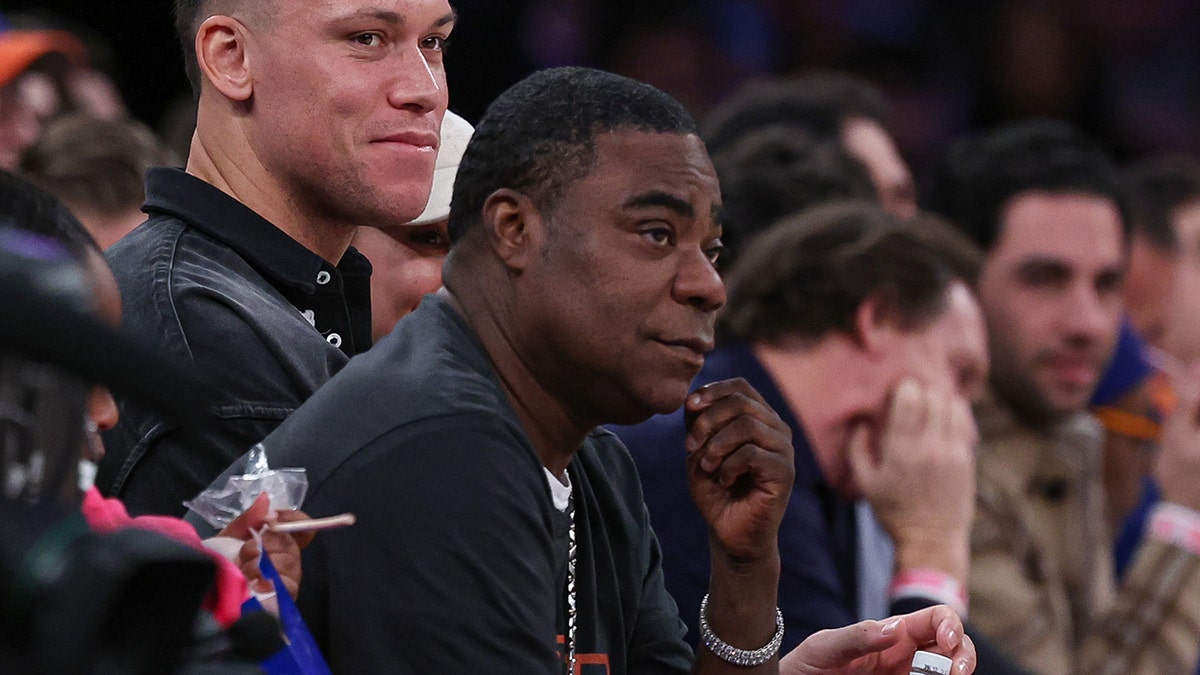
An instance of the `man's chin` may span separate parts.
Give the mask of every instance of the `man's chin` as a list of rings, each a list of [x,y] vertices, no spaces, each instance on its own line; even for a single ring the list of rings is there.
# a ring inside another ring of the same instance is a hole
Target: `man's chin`
[[[1068,386],[1057,388],[1045,397],[1051,410],[1061,417],[1065,417],[1079,413],[1088,408],[1095,389],[1095,382],[1085,386]]]
[[[656,415],[668,415],[674,413],[683,407],[688,391],[686,387],[682,387],[676,392],[658,392],[639,401],[634,405],[624,410],[616,411],[610,416],[615,418],[605,422],[606,424],[629,425],[634,425],[645,421]]]

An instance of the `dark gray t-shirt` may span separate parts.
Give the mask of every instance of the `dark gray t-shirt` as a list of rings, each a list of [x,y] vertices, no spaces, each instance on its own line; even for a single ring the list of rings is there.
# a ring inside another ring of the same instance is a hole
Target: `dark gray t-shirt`
[[[475,335],[445,299],[429,295],[418,309],[369,352],[356,358],[264,441],[272,467],[306,466],[311,488],[304,509],[314,517],[349,511],[359,516],[355,527],[321,533],[305,552],[300,607],[336,672],[561,673],[568,517],[553,506],[544,471]],[[570,466],[577,525],[578,664],[582,673],[686,673],[692,658],[675,604],[664,589],[658,544],[650,527],[636,471],[627,451],[610,432],[598,430],[590,434]]]

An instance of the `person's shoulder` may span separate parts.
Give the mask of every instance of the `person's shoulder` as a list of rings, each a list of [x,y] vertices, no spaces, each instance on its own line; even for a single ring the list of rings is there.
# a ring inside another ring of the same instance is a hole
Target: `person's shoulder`
[[[340,447],[360,448],[388,435],[402,435],[415,428],[424,434],[450,437],[485,423],[513,438],[521,438],[521,426],[487,359],[470,332],[442,314],[439,308],[424,305],[415,313],[403,319],[397,329],[366,352],[355,357],[307,401],[276,431],[272,440],[284,447],[313,448],[312,453],[323,452],[318,446],[334,444]]]
[[[174,255],[177,243],[187,227],[183,221],[168,215],[159,214],[150,217],[132,230],[105,251],[105,258],[119,283],[143,274],[149,269],[157,265],[170,262]]]
[[[430,296],[423,301],[416,311],[404,317],[391,332],[364,354],[351,361],[353,377],[388,391],[390,396],[407,402],[410,409],[423,416],[477,412],[515,418],[486,351],[466,322],[443,298]]]

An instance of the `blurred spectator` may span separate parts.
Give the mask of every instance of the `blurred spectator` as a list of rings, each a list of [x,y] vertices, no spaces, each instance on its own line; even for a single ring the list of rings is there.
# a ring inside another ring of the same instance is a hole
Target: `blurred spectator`
[[[837,199],[859,199],[877,201],[877,193],[862,163],[848,153],[839,142],[814,140],[807,134],[779,125],[769,125],[746,133],[723,149],[713,160],[721,183],[724,214],[721,267],[725,272],[735,265],[740,253],[756,235],[781,219],[808,208]]]
[[[1031,120],[957,143],[948,154],[933,191],[935,205],[987,251],[978,291],[987,321],[992,361],[989,395],[975,408],[980,434],[976,520],[973,537],[970,594],[973,622],[1018,661],[1040,673],[1185,673],[1195,668],[1200,642],[1200,606],[1192,600],[1200,590],[1200,549],[1181,533],[1195,531],[1200,521],[1199,431],[1195,411],[1174,418],[1172,442],[1164,442],[1155,473],[1171,475],[1169,505],[1152,515],[1154,536],[1146,538],[1124,584],[1116,587],[1100,466],[1101,428],[1086,408],[1117,342],[1122,312],[1121,283],[1125,265],[1127,222],[1123,185],[1114,164],[1096,143],[1067,124]],[[1161,573],[1176,566],[1181,574]]]
[[[1162,348],[1168,332],[1168,324],[1174,321],[1186,321],[1187,306],[1172,306],[1179,262],[1193,252],[1182,245],[1181,236],[1186,233],[1186,216],[1200,205],[1200,161],[1185,155],[1160,155],[1141,160],[1125,171],[1130,192],[1130,217],[1132,228],[1129,269],[1125,295],[1129,316],[1141,336],[1154,346]],[[1200,247],[1200,232],[1196,232],[1197,240],[1187,242]],[[1175,334],[1171,339],[1177,343],[1182,343],[1182,336]]]
[[[0,30],[0,168],[14,170],[23,151],[39,138],[44,122],[57,114],[64,105],[62,85],[71,69],[83,63],[86,58],[82,43],[69,33],[58,31],[32,31]]]
[[[916,194],[912,174],[884,125],[887,115],[887,101],[882,92],[869,81],[844,72],[821,71],[790,78],[776,78],[753,81],[718,106],[704,121],[704,137],[715,159],[732,144],[749,132],[770,126],[779,126],[793,133],[803,134],[814,140],[837,142],[865,167],[885,208],[901,217],[914,215],[916,207]]]
[[[6,431],[0,439],[0,471],[3,475],[4,546],[0,548],[0,595],[6,608],[0,663],[21,662],[23,672],[172,672],[182,660],[221,662],[233,672],[244,672],[226,658],[237,652],[238,635],[221,633],[240,619],[242,602],[248,597],[245,579],[233,562],[205,549],[193,528],[170,517],[131,519],[117,500],[105,500],[93,489],[83,490],[80,459],[97,460],[96,428],[113,423],[116,411],[102,386],[88,386],[89,381],[111,383],[187,421],[203,396],[193,380],[110,327],[119,320],[119,303],[110,272],[86,231],[56,199],[13,175],[0,170],[0,213],[8,229],[0,231],[0,271],[8,291],[0,300],[4,329],[0,331],[0,422]],[[285,575],[297,584],[299,549],[288,535],[267,534],[266,544]],[[21,552],[30,547],[52,562],[30,577]],[[238,520],[244,526],[262,526],[265,508]],[[257,549],[245,546],[237,560],[248,567]],[[240,653],[235,660],[249,669],[253,656]],[[198,618],[201,604],[212,619]],[[211,639],[214,644],[190,650]]]
[[[20,166],[25,175],[62,200],[83,223],[102,249],[106,249],[146,219],[140,208],[145,198],[144,185],[145,171],[154,166],[179,165],[179,161],[169,155],[149,127],[132,120],[101,120],[82,113],[59,118],[47,125],[41,137],[22,156]]]

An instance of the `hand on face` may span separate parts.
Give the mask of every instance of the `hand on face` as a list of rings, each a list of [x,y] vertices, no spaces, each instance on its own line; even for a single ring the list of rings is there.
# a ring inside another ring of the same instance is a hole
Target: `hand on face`
[[[1174,374],[1174,384],[1178,396],[1177,405],[1164,422],[1159,453],[1155,461],[1154,475],[1160,486],[1164,501],[1200,510],[1200,365],[1194,365],[1188,370]]]
[[[692,497],[709,526],[715,541],[728,556],[741,560],[758,560],[777,551],[777,535],[794,479],[793,449],[790,429],[747,382],[739,378],[710,384],[691,394],[685,404],[688,427],[688,474]]]
[[[270,511],[270,497],[263,492],[249,508],[220,532],[220,536],[228,536],[244,541],[235,562],[242,571],[253,589],[259,592],[271,592],[270,584],[263,578],[258,566],[259,548],[250,531],[261,530],[265,524],[272,522],[285,522],[308,519],[307,515],[300,510]],[[290,596],[297,597],[302,575],[300,553],[313,539],[315,532],[285,534],[263,530],[262,535],[263,546],[285,585]]]
[[[812,635],[781,659],[779,671],[784,675],[908,675],[914,653],[920,648],[948,656],[954,662],[953,675],[967,675],[975,670],[976,662],[975,648],[969,637],[965,635],[960,617],[946,606],[934,606],[909,614],[880,621],[865,621],[841,628],[821,631]]]
[[[853,429],[847,450],[853,479],[896,546],[897,562],[901,567],[933,567],[965,579],[968,541],[974,512],[975,480],[974,453],[977,431],[969,405],[962,397],[944,390],[931,389],[910,378],[904,380],[894,389],[886,421],[873,447],[870,427],[864,421]]]

